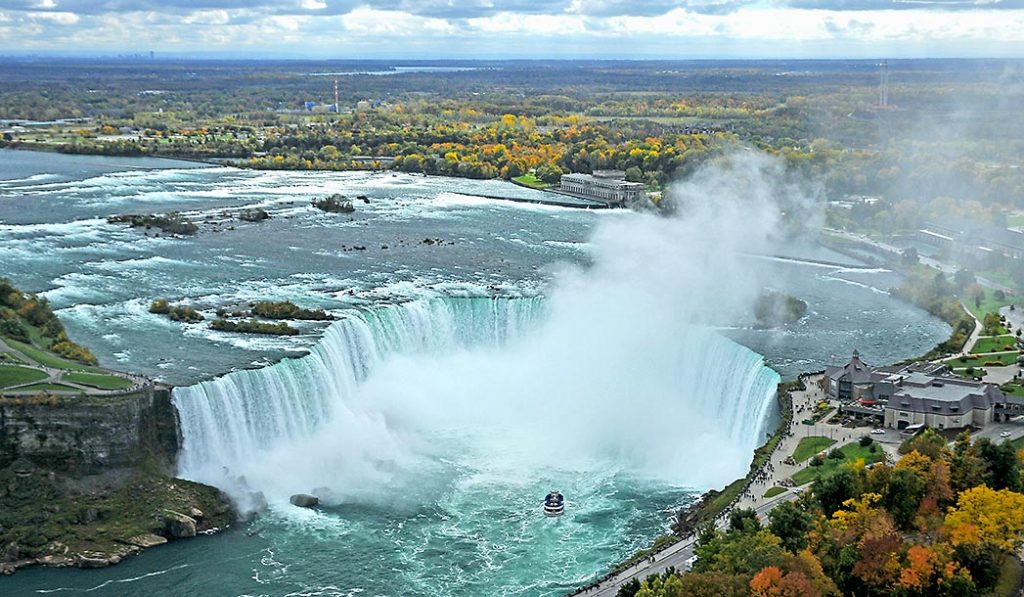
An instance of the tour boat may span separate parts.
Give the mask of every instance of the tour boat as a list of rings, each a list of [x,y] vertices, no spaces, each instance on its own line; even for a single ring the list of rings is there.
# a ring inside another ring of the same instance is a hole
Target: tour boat
[[[549,517],[561,516],[564,512],[564,498],[558,490],[553,490],[544,498],[543,506],[544,514]]]

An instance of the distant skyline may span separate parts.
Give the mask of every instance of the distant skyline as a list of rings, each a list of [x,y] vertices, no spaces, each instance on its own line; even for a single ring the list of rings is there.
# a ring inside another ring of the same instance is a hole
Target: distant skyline
[[[619,0],[385,0],[381,1],[317,0],[0,0],[0,54],[112,55],[133,53],[198,57],[460,59],[487,58],[781,58],[1024,57],[1024,0],[663,0],[641,1]]]

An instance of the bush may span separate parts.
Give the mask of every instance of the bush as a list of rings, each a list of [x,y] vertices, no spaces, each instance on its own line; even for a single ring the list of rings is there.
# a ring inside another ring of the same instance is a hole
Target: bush
[[[859,443],[860,446],[865,447],[872,445],[875,441],[869,436],[864,436],[860,438]]]
[[[282,322],[274,324],[253,320],[237,322],[233,322],[225,319],[217,319],[210,323],[210,328],[218,331],[261,334],[276,335],[295,335],[299,334],[299,330],[291,327],[286,323]]]
[[[820,455],[814,455],[809,462],[809,466],[813,466],[815,467],[823,465],[824,462]]]
[[[152,302],[149,308],[149,313],[160,314],[168,314],[170,311],[170,306],[169,302],[165,299],[157,299]]]
[[[334,318],[321,309],[313,310],[301,308],[293,303],[285,301],[281,302],[262,301],[254,304],[252,308],[253,315],[269,319],[288,319],[311,320],[330,320]]]
[[[877,452],[877,444],[871,444],[868,449],[870,453],[874,454],[875,453]]]
[[[93,365],[98,363],[97,358],[89,350],[74,343],[68,340],[55,343],[50,349],[54,353],[65,358]]]
[[[828,459],[841,460],[845,458],[845,456],[842,451],[837,448],[833,448],[828,454]]]

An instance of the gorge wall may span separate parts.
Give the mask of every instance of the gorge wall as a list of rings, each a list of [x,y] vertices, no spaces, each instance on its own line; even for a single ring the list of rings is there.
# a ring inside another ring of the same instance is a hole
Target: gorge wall
[[[134,466],[148,458],[156,458],[159,463],[169,467],[173,462],[178,448],[177,418],[170,397],[170,387],[152,386],[142,391],[123,395],[59,397],[53,396],[0,398],[0,469],[22,456],[47,468],[86,473],[102,469]]]

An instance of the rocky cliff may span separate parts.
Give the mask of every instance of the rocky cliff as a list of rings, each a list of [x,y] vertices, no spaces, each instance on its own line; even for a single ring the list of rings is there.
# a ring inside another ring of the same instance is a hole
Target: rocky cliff
[[[150,386],[141,391],[121,394],[64,396],[0,397],[0,573],[10,574],[19,568],[36,564],[90,568],[118,563],[124,557],[171,540],[214,532],[234,522],[237,516],[227,497],[215,488],[171,477],[178,445],[176,412],[171,402],[169,388]]]
[[[168,387],[150,386],[142,391],[122,395],[8,397],[0,398],[0,468],[4,468],[19,457],[24,457],[38,465],[60,471],[85,474],[109,468],[132,467],[145,460],[154,460],[168,468],[172,465],[178,448],[176,418]]]

